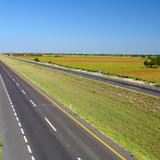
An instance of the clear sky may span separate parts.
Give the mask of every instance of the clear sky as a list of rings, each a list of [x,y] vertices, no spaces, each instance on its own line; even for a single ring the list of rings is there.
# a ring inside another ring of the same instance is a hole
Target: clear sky
[[[0,52],[54,52],[77,53],[124,53],[131,54],[129,53],[145,54],[149,53],[154,54],[160,54],[160,0],[0,0]]]

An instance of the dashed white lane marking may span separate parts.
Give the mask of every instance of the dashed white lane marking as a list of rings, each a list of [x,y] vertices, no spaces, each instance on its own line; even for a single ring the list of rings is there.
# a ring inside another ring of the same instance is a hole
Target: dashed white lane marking
[[[14,108],[13,104],[12,103],[11,106],[13,110]]]
[[[31,159],[34,160],[35,160],[34,156],[31,156]]]
[[[13,112],[15,112],[15,109],[13,107]]]
[[[19,123],[19,118],[17,117],[16,118],[16,119]]]
[[[19,123],[19,119],[13,105],[10,97],[7,90],[1,75],[0,73],[0,78],[1,80],[6,93],[11,106],[17,121],[19,126],[21,130],[22,135],[24,135],[24,131],[22,127],[20,121]],[[31,154],[31,159],[34,160],[35,160],[34,156],[32,155],[32,151],[29,145],[28,146],[28,141],[26,137],[27,136],[23,136],[24,140],[27,145],[28,152]],[[19,84],[18,83],[15,84],[17,85],[18,84],[19,87]],[[13,80],[14,82],[14,79]]]
[[[28,141],[26,137],[27,136],[23,136],[25,143],[28,143]]]
[[[32,153],[31,149],[29,145],[27,145],[27,146],[29,153]]]
[[[21,127],[21,133],[24,134],[24,131]]]
[[[27,94],[26,93],[22,88],[21,91],[23,94]]]
[[[57,130],[56,129],[46,117],[45,118],[45,119],[47,122],[56,133]]]
[[[14,77],[12,80],[15,81]]]
[[[78,156],[76,160],[81,160],[80,156],[79,158]]]
[[[18,122],[19,127],[21,128],[22,127],[20,122]]]
[[[36,105],[31,99],[30,101],[35,108],[36,106]]]
[[[19,88],[19,83],[17,83],[16,84]]]

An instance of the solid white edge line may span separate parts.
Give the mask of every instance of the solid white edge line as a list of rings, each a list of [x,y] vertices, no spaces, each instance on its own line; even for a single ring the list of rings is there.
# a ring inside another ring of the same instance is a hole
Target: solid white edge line
[[[46,117],[45,118],[45,119],[47,122],[52,128],[56,133],[57,130],[56,129]]]
[[[36,106],[36,105],[31,99],[30,101],[35,108]]]
[[[27,145],[27,146],[29,153],[32,153],[31,149],[29,145]]]

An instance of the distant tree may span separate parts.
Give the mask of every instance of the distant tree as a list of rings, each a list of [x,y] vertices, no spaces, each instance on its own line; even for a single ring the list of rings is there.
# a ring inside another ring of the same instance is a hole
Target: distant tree
[[[156,56],[155,59],[155,61],[156,65],[160,66],[160,56]]]
[[[151,68],[155,65],[156,65],[154,58],[150,59],[145,59],[144,64],[146,67],[150,67]]]
[[[144,65],[148,67],[152,67],[151,68],[154,66],[160,66],[160,56],[148,56],[144,61]]]
[[[39,62],[39,58],[34,58],[34,61]]]

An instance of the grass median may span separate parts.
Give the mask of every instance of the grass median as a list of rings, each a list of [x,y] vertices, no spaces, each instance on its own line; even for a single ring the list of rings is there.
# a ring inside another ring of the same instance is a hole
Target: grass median
[[[137,158],[144,160],[156,160],[160,159],[159,149],[160,147],[160,104],[160,99],[155,97],[135,92],[125,89],[119,88],[103,83],[71,75],[56,71],[40,66],[16,60],[10,59],[6,57],[1,56],[0,59],[6,63],[11,67],[15,69],[24,76],[46,92],[58,100],[66,106],[72,105],[72,111],[76,114],[81,117],[97,129],[113,139],[115,141],[133,153]]]

